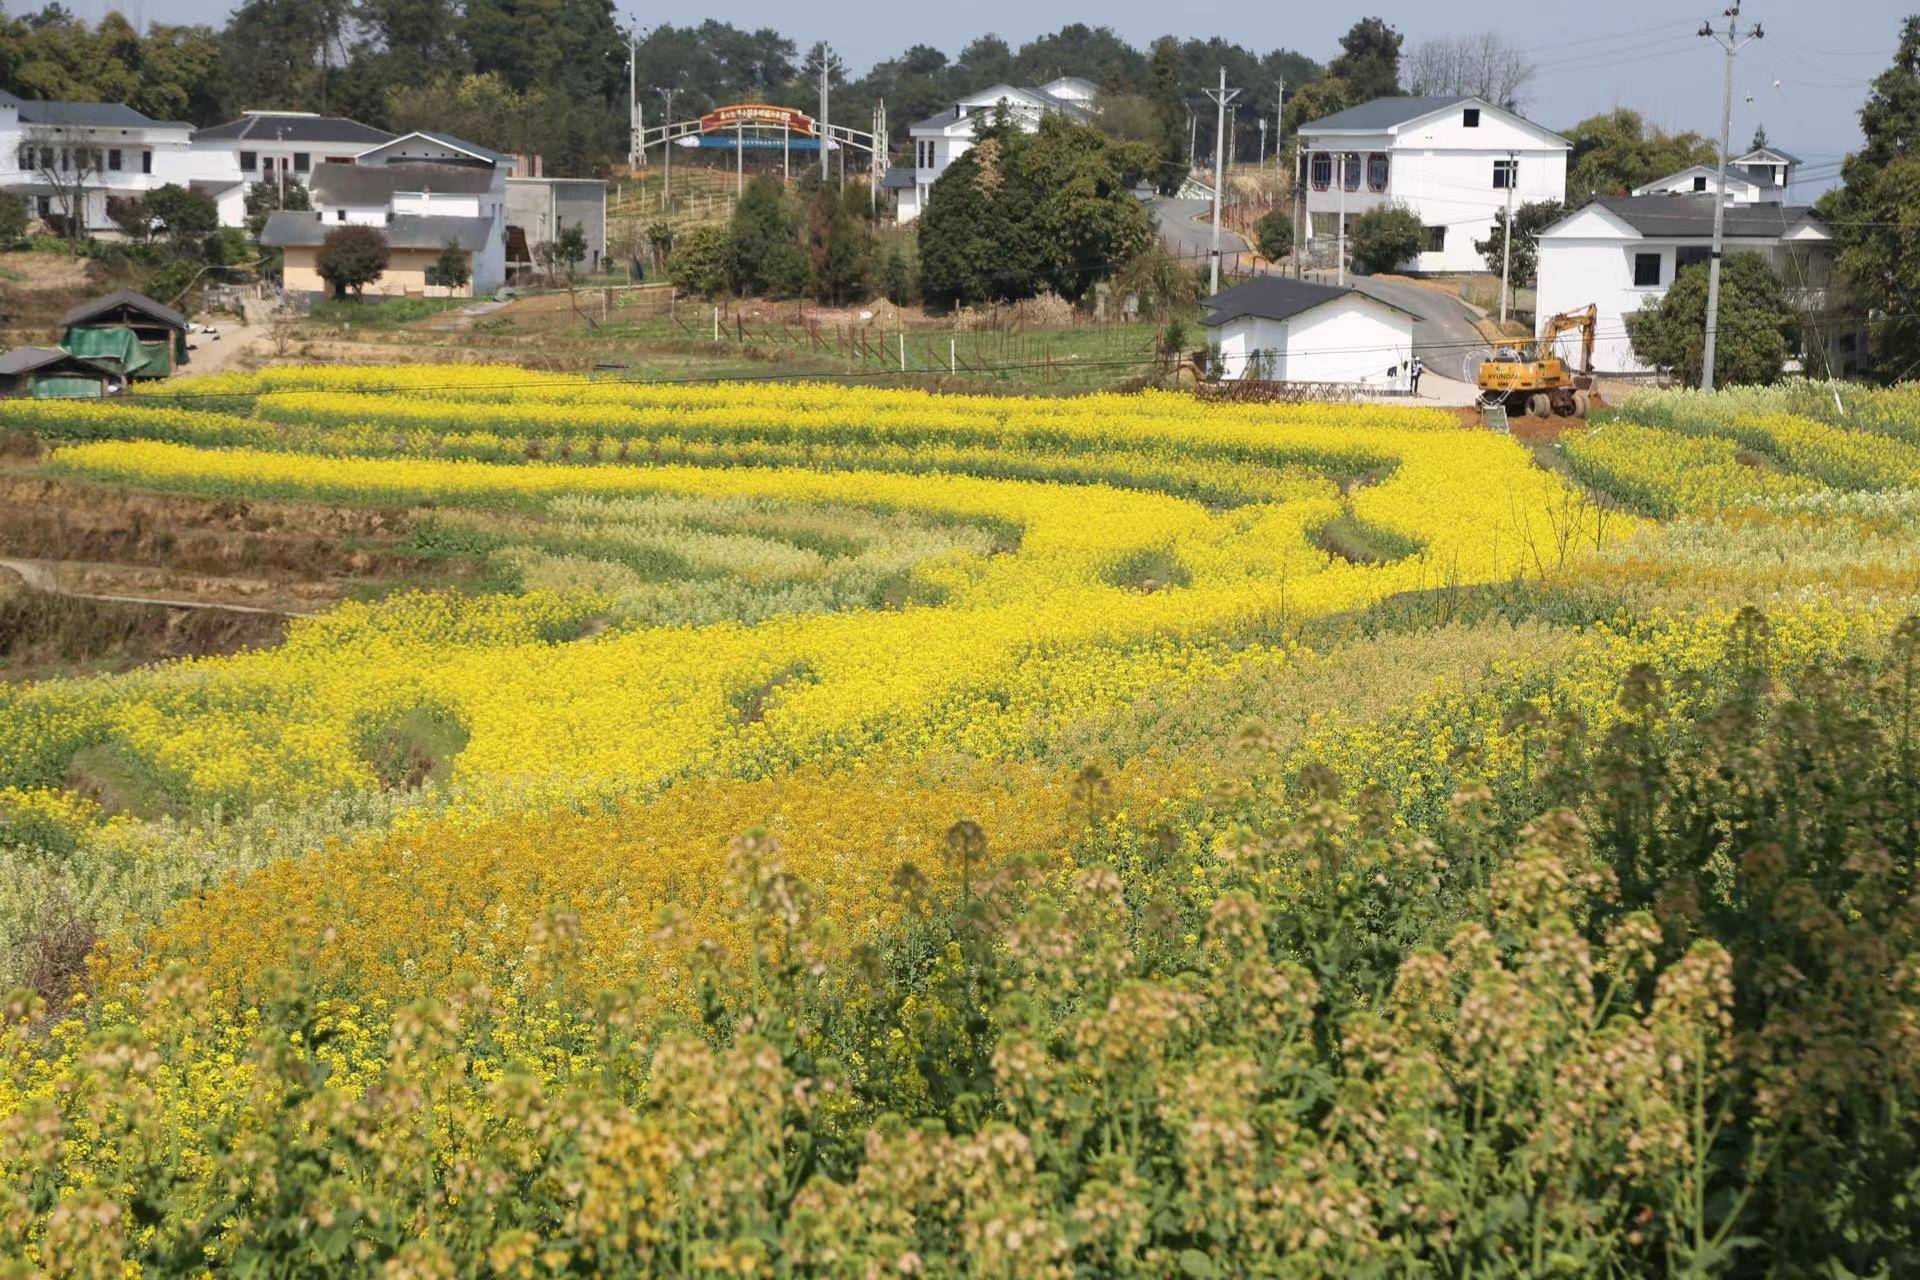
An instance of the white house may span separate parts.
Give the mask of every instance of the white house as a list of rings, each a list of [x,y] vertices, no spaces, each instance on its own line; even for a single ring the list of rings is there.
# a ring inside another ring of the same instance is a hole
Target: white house
[[[349,164],[370,148],[394,140],[395,135],[350,119],[302,112],[250,110],[237,120],[195,131],[191,138],[193,188],[215,200],[223,226],[242,226],[245,220],[244,200],[247,184],[260,182],[309,185],[317,164]]]
[[[891,169],[883,179],[883,188],[897,192],[897,218],[902,224],[914,220],[924,211],[931,186],[974,143],[979,125],[1003,106],[1012,122],[1027,133],[1037,131],[1042,116],[1059,113],[1080,122],[1091,118],[1097,86],[1079,77],[1063,77],[1039,86],[1023,88],[1001,83],[957,100],[952,108],[914,124],[909,130],[914,149],[913,165]]]
[[[1404,390],[1413,352],[1412,325],[1420,317],[1361,291],[1279,276],[1261,276],[1203,300],[1209,344],[1219,344],[1223,378],[1315,383],[1359,384]]]
[[[1664,295],[1681,268],[1710,260],[1715,196],[1706,194],[1605,197],[1589,202],[1542,231],[1538,241],[1537,312],[1542,319],[1593,304],[1598,308],[1595,370],[1607,373],[1641,373],[1651,371],[1633,357],[1626,318]],[[1727,253],[1755,252],[1764,256],[1785,281],[1790,301],[1816,318],[1808,330],[1826,342],[1834,369],[1856,369],[1865,354],[1856,322],[1839,318],[1840,298],[1829,296],[1834,256],[1833,231],[1806,207],[1731,203],[1724,209]]]
[[[1727,199],[1730,204],[1781,203],[1799,163],[1797,158],[1771,147],[1760,147],[1729,162],[1726,187]],[[1703,163],[1663,177],[1633,190],[1635,196],[1674,194],[1701,194],[1720,189],[1717,165]]]
[[[1486,263],[1473,244],[1491,236],[1496,212],[1529,202],[1565,200],[1568,140],[1491,102],[1475,97],[1388,97],[1375,100],[1300,126],[1300,175],[1309,222],[1308,238],[1317,249],[1336,241],[1342,216],[1349,223],[1362,212],[1382,204],[1400,203],[1415,211],[1427,229],[1427,247],[1403,268],[1426,273],[1486,271]]]
[[[582,266],[589,272],[598,270],[607,255],[606,230],[607,183],[597,179],[542,177],[510,177],[506,179],[509,267],[525,269],[533,264],[532,252],[540,245],[555,240],[563,227],[580,226],[586,241],[587,256]]]
[[[66,219],[77,204],[81,232],[111,237],[118,232],[108,213],[109,201],[136,198],[165,184],[191,185],[191,124],[156,120],[121,104],[24,100],[0,90],[0,189],[27,197],[31,215],[46,219]]]
[[[317,254],[328,232],[342,225],[375,226],[387,236],[390,252],[389,269],[367,292],[390,295],[418,295],[440,287],[429,284],[428,274],[449,246],[466,255],[470,282],[453,293],[477,296],[495,291],[505,283],[508,228],[506,180],[511,158],[445,134],[414,133],[371,147],[350,163],[323,162],[311,168],[312,211],[274,213],[262,231],[261,244],[284,251],[283,284],[291,292],[321,293],[328,288],[316,269]]]

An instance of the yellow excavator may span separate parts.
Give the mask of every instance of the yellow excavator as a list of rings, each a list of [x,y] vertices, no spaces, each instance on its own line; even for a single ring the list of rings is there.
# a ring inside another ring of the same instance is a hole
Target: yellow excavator
[[[1556,315],[1547,321],[1538,339],[1531,343],[1501,346],[1479,367],[1478,382],[1483,408],[1501,404],[1511,414],[1543,419],[1554,415],[1585,419],[1590,412],[1597,316],[1597,306]],[[1572,332],[1580,335],[1581,357],[1579,370],[1571,372],[1557,351],[1557,339]]]

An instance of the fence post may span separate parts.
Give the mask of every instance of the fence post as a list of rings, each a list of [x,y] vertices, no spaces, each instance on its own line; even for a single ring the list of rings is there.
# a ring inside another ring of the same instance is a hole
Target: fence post
[[[720,313],[720,309],[717,304],[713,307],[712,318],[712,341],[718,343],[720,339],[719,333]]]
[[[957,373],[957,338],[950,337],[950,377]]]
[[[904,333],[903,331],[898,334],[900,370],[904,373],[907,369],[907,365],[904,341]]]

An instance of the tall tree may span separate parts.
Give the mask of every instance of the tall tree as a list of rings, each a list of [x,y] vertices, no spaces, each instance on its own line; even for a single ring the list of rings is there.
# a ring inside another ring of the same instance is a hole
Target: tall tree
[[[1189,168],[1186,153],[1186,108],[1181,93],[1178,43],[1170,36],[1163,36],[1154,43],[1149,74],[1150,84],[1148,94],[1158,129],[1158,142],[1161,161],[1155,184],[1163,193],[1172,194]]]
[[[1891,377],[1909,376],[1920,363],[1920,15],[1904,20],[1894,63],[1877,78],[1859,115],[1865,144],[1843,164],[1843,188],[1820,206],[1836,226],[1839,266],[1855,310],[1876,316],[1870,336],[1875,359]]]
[[[1357,21],[1340,42],[1343,51],[1328,67],[1328,74],[1346,81],[1354,101],[1359,102],[1399,94],[1399,64],[1403,36],[1379,17],[1369,17]]]
[[[1714,143],[1695,133],[1669,134],[1648,124],[1637,112],[1625,108],[1585,120],[1564,132],[1573,148],[1569,156],[1568,191],[1570,198],[1580,200],[1590,195],[1620,195],[1655,179],[1695,165],[1715,162],[1718,151]]]
[[[1504,35],[1490,31],[1476,34],[1428,38],[1408,53],[1403,61],[1403,77],[1409,93],[1427,96],[1476,96],[1511,109],[1517,106],[1536,69],[1527,54]]]

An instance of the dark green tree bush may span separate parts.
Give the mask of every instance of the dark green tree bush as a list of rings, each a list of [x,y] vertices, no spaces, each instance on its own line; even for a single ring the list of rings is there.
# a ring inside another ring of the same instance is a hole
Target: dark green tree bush
[[[1790,351],[1790,338],[1797,320],[1786,302],[1781,279],[1757,253],[1730,253],[1723,263],[1715,373],[1715,385],[1767,384],[1778,380]],[[1709,264],[1701,261],[1682,270],[1664,296],[1627,317],[1627,326],[1635,356],[1646,364],[1668,371],[1688,386],[1699,383],[1703,364]]]

